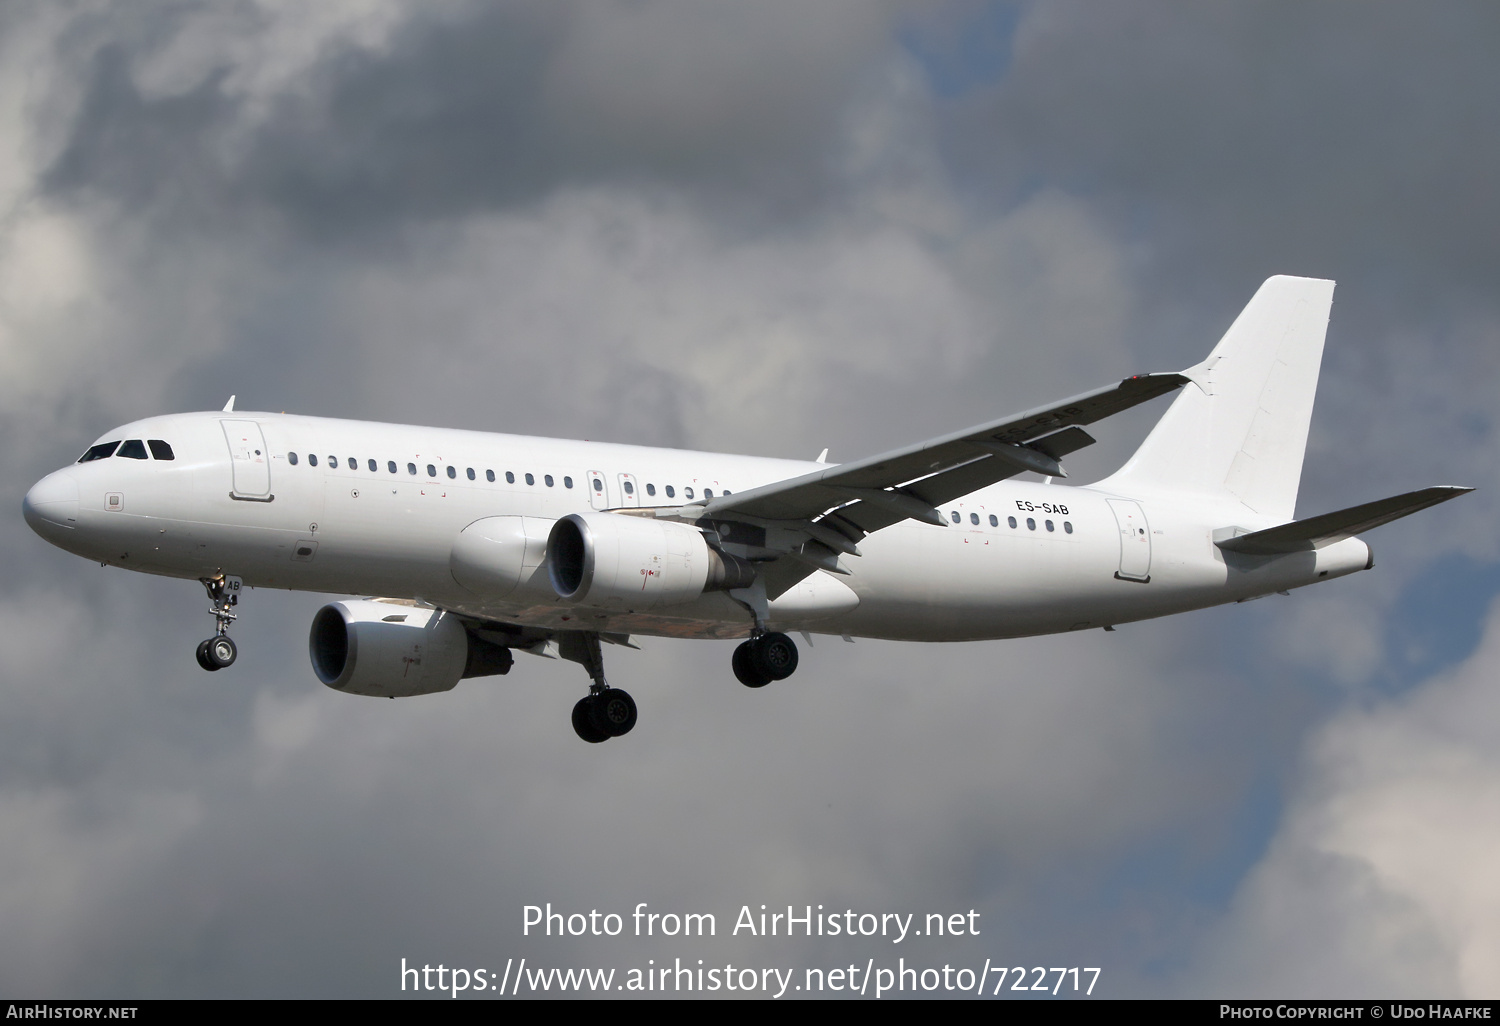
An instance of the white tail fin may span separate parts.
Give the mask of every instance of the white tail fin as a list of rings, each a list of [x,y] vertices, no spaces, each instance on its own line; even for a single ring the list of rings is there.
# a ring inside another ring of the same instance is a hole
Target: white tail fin
[[[1102,486],[1126,493],[1168,490],[1234,499],[1256,514],[1289,522],[1293,517],[1334,286],[1326,280],[1279,276],[1267,279],[1204,363],[1183,372],[1191,380],[1131,459]]]

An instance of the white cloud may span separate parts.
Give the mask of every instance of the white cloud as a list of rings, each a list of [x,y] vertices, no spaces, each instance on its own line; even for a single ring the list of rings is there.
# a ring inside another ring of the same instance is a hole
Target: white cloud
[[[221,75],[225,92],[248,100],[250,122],[258,122],[269,114],[270,103],[281,94],[298,88],[313,69],[340,47],[379,51],[387,45],[391,33],[411,11],[394,0],[352,0],[343,3],[311,5],[274,0],[252,0],[248,3],[209,6],[192,11],[189,15],[164,18],[164,33],[157,45],[143,52],[135,69],[135,84],[150,99],[190,92],[212,76]],[[429,11],[444,5],[428,5]]]

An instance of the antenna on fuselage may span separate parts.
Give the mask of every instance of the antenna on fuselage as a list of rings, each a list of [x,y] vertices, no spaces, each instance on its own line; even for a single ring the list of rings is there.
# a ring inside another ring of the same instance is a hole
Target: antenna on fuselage
[[[223,412],[233,412],[236,396],[232,394],[223,408]]]

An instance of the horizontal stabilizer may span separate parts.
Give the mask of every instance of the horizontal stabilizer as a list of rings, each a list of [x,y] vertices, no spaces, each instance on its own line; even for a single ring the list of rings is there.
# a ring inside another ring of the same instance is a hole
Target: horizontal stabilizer
[[[1216,542],[1221,550],[1257,555],[1271,555],[1318,548],[1355,535],[1472,491],[1470,487],[1450,486],[1436,486],[1423,489]]]

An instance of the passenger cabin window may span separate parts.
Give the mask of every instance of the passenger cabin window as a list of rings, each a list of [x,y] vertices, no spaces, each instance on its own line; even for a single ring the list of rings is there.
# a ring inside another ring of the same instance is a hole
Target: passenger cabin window
[[[397,473],[397,464],[393,461],[388,461],[387,465],[389,473],[393,474]]]
[[[371,473],[378,472],[378,465],[377,461],[373,459],[368,459],[368,468]]]
[[[1054,522],[1050,520],[1045,520],[1045,529],[1049,532],[1055,531]]]
[[[435,465],[431,464],[428,464],[426,469],[429,477],[434,479],[437,475]]]
[[[535,485],[535,479],[533,474],[529,472],[525,474],[525,481],[527,485]]]
[[[415,463],[408,462],[407,467],[409,475],[415,476],[417,473],[417,468]]]
[[[1028,530],[1036,531],[1036,524],[1034,518],[1027,518],[1026,523]]]
[[[957,524],[961,523],[961,518],[960,514],[956,511],[952,511],[950,515],[952,523]]]
[[[358,463],[356,458],[351,457],[347,459],[348,470],[358,470]]]
[[[651,483],[647,483],[646,488],[646,492],[648,496],[655,496],[656,492],[655,484]]]
[[[703,493],[705,499],[712,499],[713,495],[712,490],[705,488]]]
[[[119,439],[91,446],[80,458],[79,463],[88,462],[110,457],[120,444]]]
[[[569,489],[573,489],[573,479],[569,476],[565,476],[563,480],[565,488]]]
[[[327,463],[329,469],[338,469],[338,457],[330,455],[328,458]]]
[[[594,478],[592,481],[592,487],[596,493],[602,494],[604,489],[602,480],[598,478]]]
[[[476,474],[474,469],[471,467],[466,470],[467,478],[472,481],[476,479]]]
[[[290,465],[296,466],[298,463],[298,454],[295,452],[288,452],[288,461]]]
[[[505,474],[506,482],[510,484],[515,484],[515,477],[513,472],[507,471]]]
[[[447,476],[451,479],[456,479],[456,467],[450,464],[447,468]]]
[[[993,514],[989,516],[989,522],[991,527],[999,527],[999,521],[997,516]]]
[[[671,498],[675,497],[675,491],[674,486],[668,485],[665,488],[665,493],[666,497]]]
[[[138,439],[130,439],[122,443],[116,455],[120,457],[141,460],[148,459],[146,448],[143,441]]]
[[[684,497],[690,500],[694,498],[694,490],[690,487],[686,487],[684,490]]]
[[[172,448],[166,441],[158,439],[150,439],[147,443],[152,455],[154,459],[162,461],[171,461],[175,458]]]
[[[971,524],[976,526],[980,524],[980,519],[978,514],[971,512],[970,517]]]
[[[624,482],[624,490],[627,495],[634,495],[634,484],[628,480]]]
[[[544,475],[544,482],[547,487],[554,487],[554,479],[552,475],[548,474],[549,475]]]
[[[1063,525],[1066,534],[1073,534],[1073,526],[1071,522],[1065,521]]]
[[[314,454],[309,454],[308,459],[309,465],[315,467],[318,465],[318,457]]]
[[[487,481],[493,483],[496,479],[495,474],[493,470],[486,470],[486,477]]]

